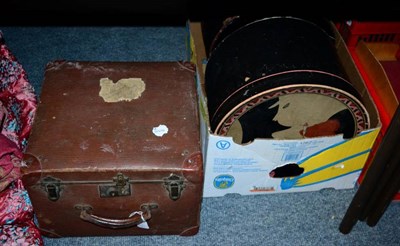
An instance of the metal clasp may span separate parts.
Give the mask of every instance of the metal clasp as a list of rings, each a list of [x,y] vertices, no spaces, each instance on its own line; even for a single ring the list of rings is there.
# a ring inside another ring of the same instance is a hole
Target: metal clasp
[[[131,195],[131,190],[129,182],[129,178],[125,176],[121,173],[118,173],[116,177],[113,177],[113,184],[109,184],[99,185],[99,189],[100,197],[112,197],[127,196]]]
[[[46,177],[41,180],[41,185],[47,193],[48,199],[52,201],[57,201],[60,197],[60,185],[61,181],[57,179],[50,177]]]
[[[171,174],[169,177],[165,178],[164,179],[164,185],[167,190],[169,193],[169,195],[170,199],[174,200],[174,201],[179,199],[183,190],[185,186],[184,182],[184,178],[181,177],[175,174]]]

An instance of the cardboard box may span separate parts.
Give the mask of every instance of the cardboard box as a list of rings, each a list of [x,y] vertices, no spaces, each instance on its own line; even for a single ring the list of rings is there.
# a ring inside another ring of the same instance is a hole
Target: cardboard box
[[[205,164],[204,197],[216,197],[231,193],[237,193],[242,195],[271,194],[281,192],[294,192],[313,191],[327,188],[344,189],[353,188],[369,155],[371,148],[380,130],[381,125],[376,108],[370,96],[362,78],[357,70],[342,38],[336,33],[337,38],[336,47],[342,63],[353,84],[363,98],[364,104],[369,112],[371,121],[371,128],[362,132],[354,138],[345,141],[341,135],[329,137],[322,137],[292,140],[256,139],[251,144],[241,145],[234,142],[231,137],[220,136],[210,133],[209,122],[204,84],[204,74],[207,61],[200,23],[196,22],[188,22],[189,44],[189,54],[191,61],[197,65],[197,86],[199,97],[202,145]],[[304,172],[299,176],[288,178],[269,178],[269,172],[278,167],[290,163],[295,163],[304,168]]]
[[[355,60],[372,95],[374,101],[378,108],[379,113],[382,117],[383,127],[387,127],[399,103],[399,99],[396,95],[389,77],[384,68],[382,62],[392,61],[396,61],[396,54],[400,48],[399,49],[399,44],[382,42],[367,43],[361,40],[357,45],[354,50],[350,50]]]

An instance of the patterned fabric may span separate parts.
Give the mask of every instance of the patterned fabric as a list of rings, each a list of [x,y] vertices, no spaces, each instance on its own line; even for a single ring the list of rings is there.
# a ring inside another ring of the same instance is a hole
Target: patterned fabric
[[[6,111],[7,112],[1,101],[0,102],[0,129],[4,128],[3,127],[3,123],[5,119],[6,115]]]
[[[43,242],[40,233],[33,220],[33,211],[31,203],[27,193],[23,186],[22,181],[19,179],[10,184],[9,188],[0,193],[0,245],[5,246],[17,245],[20,246],[42,246]]]
[[[44,244],[39,231],[33,219],[34,215],[31,202],[20,178],[20,172],[22,153],[26,149],[27,141],[32,125],[37,105],[36,97],[34,93],[33,88],[27,79],[26,73],[5,44],[2,34],[0,30],[0,245],[9,246],[19,245],[24,246],[40,246]]]
[[[6,137],[0,133],[0,187],[0,191],[2,191],[12,182],[20,177],[20,170],[21,164],[22,154],[17,145]]]
[[[32,86],[27,79],[26,72],[6,46],[1,31],[0,34],[0,96],[1,108],[6,111],[1,133],[17,144],[20,149],[24,151],[26,148],[27,141],[37,106],[37,100]]]

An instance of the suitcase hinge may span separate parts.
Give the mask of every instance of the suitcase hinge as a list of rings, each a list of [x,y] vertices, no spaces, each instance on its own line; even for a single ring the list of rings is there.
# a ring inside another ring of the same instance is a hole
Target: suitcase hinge
[[[48,199],[52,201],[57,201],[60,197],[60,185],[61,181],[57,179],[51,177],[47,177],[43,179],[42,178],[41,185],[45,190],[47,193]]]
[[[185,187],[183,178],[175,174],[171,174],[169,177],[165,178],[164,179],[164,185],[167,190],[169,193],[169,195],[170,199],[174,200],[174,201],[179,199],[181,195],[183,188]]]

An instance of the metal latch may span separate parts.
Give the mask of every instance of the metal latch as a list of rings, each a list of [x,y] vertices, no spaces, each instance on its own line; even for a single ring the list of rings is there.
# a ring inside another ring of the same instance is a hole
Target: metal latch
[[[116,177],[113,177],[113,184],[109,184],[99,185],[99,189],[100,197],[112,197],[127,196],[131,195],[131,190],[129,180],[129,178],[125,176],[121,173],[118,173]]]
[[[170,199],[174,200],[174,201],[179,199],[183,190],[185,186],[184,182],[184,178],[181,177],[175,174],[171,174],[169,177],[165,178],[164,179],[164,185],[165,187],[169,193],[169,195]]]
[[[50,177],[45,177],[47,178],[43,178],[41,182],[41,185],[47,193],[48,199],[52,201],[57,201],[60,197],[60,185],[61,181],[57,179]]]

